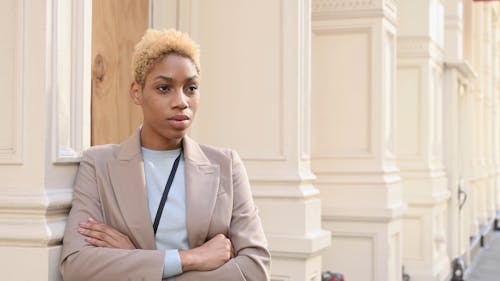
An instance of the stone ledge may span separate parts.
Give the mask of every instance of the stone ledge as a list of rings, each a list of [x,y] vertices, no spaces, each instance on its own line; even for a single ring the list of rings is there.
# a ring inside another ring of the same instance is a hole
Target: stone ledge
[[[330,231],[323,230],[320,230],[301,235],[272,234],[272,232],[266,235],[269,242],[269,247],[273,257],[280,257],[304,259],[321,254],[322,251],[331,245],[331,235]]]
[[[406,213],[407,207],[406,203],[401,202],[401,203],[388,207],[383,208],[371,207],[333,207],[323,208],[323,213],[322,217],[323,221],[362,222],[381,222],[386,223],[391,221],[402,217]]]
[[[12,193],[0,193],[0,245],[5,246],[42,247],[57,245],[61,243],[63,237],[67,215],[71,205],[72,193],[72,189],[58,189],[54,190],[47,190],[46,193],[39,193],[35,194],[26,192]]]

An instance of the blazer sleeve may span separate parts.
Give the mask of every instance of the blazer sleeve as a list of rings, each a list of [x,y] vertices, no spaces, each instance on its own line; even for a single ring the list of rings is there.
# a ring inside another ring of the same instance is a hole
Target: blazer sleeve
[[[199,280],[210,281],[269,281],[270,254],[267,248],[267,242],[258,213],[257,209],[253,201],[248,176],[242,161],[236,152],[231,152],[232,161],[233,205],[230,227],[230,239],[236,252],[236,256],[225,264],[217,269],[212,271],[193,271],[187,272],[176,277],[176,281],[195,281]]]
[[[89,152],[85,151],[83,155],[74,185],[74,196],[64,235],[60,266],[61,273],[65,281],[120,280],[145,280],[158,281],[162,279],[164,252],[157,250],[127,250],[96,247],[87,243],[82,235],[78,233],[78,226],[79,222],[85,221],[90,217],[100,221],[104,221],[99,195],[94,162]]]

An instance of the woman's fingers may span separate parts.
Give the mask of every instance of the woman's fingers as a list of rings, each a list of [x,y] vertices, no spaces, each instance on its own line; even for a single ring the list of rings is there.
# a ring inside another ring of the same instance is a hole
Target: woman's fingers
[[[106,247],[124,249],[135,249],[135,247],[128,237],[115,229],[105,224],[98,222],[91,218],[89,218],[87,222],[80,223],[78,231],[87,238],[86,241],[95,246],[102,247]]]
[[[94,246],[99,247],[112,247],[107,242],[100,240],[89,237],[85,237],[85,241],[86,241]]]
[[[103,241],[108,241],[112,240],[111,236],[105,232],[97,230],[94,225],[92,225],[80,224],[80,226],[78,230],[79,232],[87,237]]]

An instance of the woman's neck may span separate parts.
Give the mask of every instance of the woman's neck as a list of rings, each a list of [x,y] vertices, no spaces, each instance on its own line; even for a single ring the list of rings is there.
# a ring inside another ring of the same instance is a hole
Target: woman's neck
[[[182,138],[169,139],[157,134],[152,134],[141,128],[140,138],[142,147],[152,150],[174,150],[180,148],[182,145]]]

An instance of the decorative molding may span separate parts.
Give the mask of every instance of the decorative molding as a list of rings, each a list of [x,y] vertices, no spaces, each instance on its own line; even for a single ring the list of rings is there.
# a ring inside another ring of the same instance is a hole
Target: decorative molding
[[[346,10],[364,9],[376,7],[373,0],[313,0],[312,4],[312,8],[313,12],[329,11]]]
[[[23,118],[24,114],[23,106],[24,100],[24,85],[23,87],[24,73],[25,41],[25,15],[24,10],[25,4],[25,0],[15,1],[17,8],[17,20],[15,24],[16,33],[15,50],[14,77],[13,86],[14,84],[13,99],[13,112],[11,130],[11,143],[4,146],[0,146],[0,165],[4,164],[9,165],[23,164],[24,128]]]
[[[80,161],[82,151],[90,146],[90,112],[91,48],[92,1],[80,1],[72,1],[69,6],[64,7],[70,15],[69,22],[59,22],[57,16],[61,7],[57,0],[53,6],[53,20],[52,41],[54,45],[52,49],[52,82],[53,96],[52,105],[54,109],[52,113],[52,160],[55,164],[76,163]],[[56,47],[60,40],[67,40],[67,37],[59,36],[58,31],[61,25],[71,24],[70,35],[71,52],[69,60],[69,69],[58,69],[59,61],[68,60]],[[59,115],[62,109],[60,100],[69,97],[65,110],[69,112],[68,121]],[[64,79],[62,76],[67,71],[71,71],[69,89],[60,89]],[[68,140],[61,139],[62,131],[67,132]]]
[[[384,104],[383,108],[384,114],[382,125],[383,125],[384,144],[384,159],[395,159],[396,154],[395,141],[396,136],[395,133],[396,126],[395,122],[396,110],[396,103],[395,98],[396,96],[397,62],[395,38],[395,31],[391,30],[385,30],[383,39],[385,42],[383,49],[383,68],[385,72],[383,84],[382,100]]]
[[[445,17],[445,29],[450,30],[456,30],[462,32],[463,30],[463,19],[461,15],[457,14],[447,14]]]
[[[448,69],[455,69],[459,71],[461,75],[471,80],[479,78],[478,77],[478,73],[474,70],[469,62],[465,61],[445,61],[444,64],[445,70]]]
[[[393,206],[387,207],[340,207],[322,207],[322,218],[323,222],[369,222],[373,222],[388,223],[401,218],[406,212],[408,206],[404,203],[401,202]]]
[[[278,200],[282,199],[305,200],[311,198],[318,197],[320,193],[318,189],[310,185],[300,188],[292,188],[284,182],[283,186],[268,186],[256,188],[257,184],[253,184],[252,193],[255,200],[264,199],[269,199]],[[262,186],[259,183],[258,186]],[[254,182],[252,179],[252,183]]]
[[[316,180],[316,183],[321,184],[342,184],[379,185],[384,185],[400,183],[401,179],[399,175],[399,169],[387,170],[356,170],[358,167],[355,166],[350,169],[339,170],[330,168],[323,169],[314,169],[315,174],[318,176],[318,180]]]
[[[302,26],[299,33],[300,43],[299,49],[300,65],[299,65],[301,81],[300,96],[301,96],[300,111],[301,121],[300,125],[301,127],[300,138],[301,142],[300,146],[301,160],[305,161],[309,161],[311,157],[311,151],[312,147],[311,140],[311,135],[312,127],[311,122],[312,118],[311,107],[312,92],[311,88],[312,82],[311,80],[312,64],[311,48],[312,32],[310,17],[311,10],[311,3],[307,1],[301,1],[300,4],[301,18],[300,22]]]
[[[324,152],[319,153],[317,152],[311,154],[311,159],[318,160],[335,160],[367,160],[374,159],[377,157],[376,156],[373,152],[369,151],[360,151],[357,153],[351,151],[347,151],[343,152],[337,151],[339,152],[334,152],[330,153]]]
[[[397,18],[397,7],[398,3],[396,3],[400,0],[385,0],[384,3],[385,10],[388,18],[392,19],[394,22]]]
[[[426,58],[435,60],[439,63],[443,60],[444,54],[444,50],[439,44],[429,37],[413,37],[399,36],[397,42],[397,54],[398,58]]]
[[[338,19],[345,18],[383,17],[387,18],[392,24],[396,24],[397,14],[397,5],[395,1],[391,0],[313,0],[312,5],[312,11],[313,19],[318,20]]]
[[[330,246],[331,242],[331,232],[320,229],[313,232],[309,232],[302,235],[288,235],[268,233],[267,237],[269,244],[269,248],[274,258],[296,258],[303,259],[318,255],[326,248]]]
[[[72,197],[72,188],[55,190],[49,189],[43,194],[35,194],[26,192],[20,193],[0,193],[0,245],[47,246],[60,244],[62,240],[64,232],[66,220],[66,215],[70,209]]]
[[[176,0],[177,14],[177,29],[181,30],[190,34],[194,37],[197,38],[195,31],[193,28],[198,23],[194,21],[199,17],[193,15],[194,10],[198,9],[197,3],[192,0]]]
[[[167,29],[172,28],[179,29],[179,5],[186,2],[190,2],[192,0],[150,0],[150,8],[149,27],[152,28],[161,30],[162,29]]]

